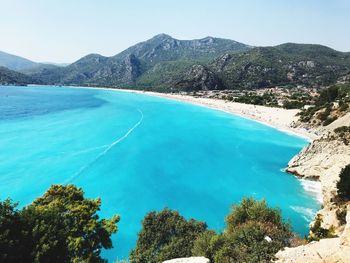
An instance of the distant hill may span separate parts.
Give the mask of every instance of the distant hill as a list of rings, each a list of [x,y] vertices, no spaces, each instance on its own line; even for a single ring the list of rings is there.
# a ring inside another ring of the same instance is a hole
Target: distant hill
[[[23,73],[30,74],[37,73],[44,69],[52,69],[56,68],[61,65],[53,63],[41,63],[35,62],[25,58],[0,51],[0,66],[3,67]]]
[[[38,74],[33,74],[33,78],[51,84],[65,84],[107,86],[129,87],[140,86],[160,86],[164,81],[159,71],[165,67],[169,69],[166,73],[169,77],[178,75],[184,69],[198,63],[207,63],[216,57],[227,52],[234,53],[250,49],[250,46],[231,40],[209,37],[196,40],[178,40],[164,34],[160,34],[144,42],[139,43],[112,57],[106,57],[96,54],[91,54],[84,57],[72,64],[64,68],[58,68],[51,70],[44,70]],[[141,78],[146,73],[148,77]]]
[[[24,74],[14,71],[11,70],[4,67],[0,67],[0,85],[25,85],[31,83],[32,81],[30,77]]]
[[[39,63],[34,62],[30,60],[14,55],[10,54],[0,51],[0,66],[5,67],[9,69],[18,71],[21,70],[38,66]]]

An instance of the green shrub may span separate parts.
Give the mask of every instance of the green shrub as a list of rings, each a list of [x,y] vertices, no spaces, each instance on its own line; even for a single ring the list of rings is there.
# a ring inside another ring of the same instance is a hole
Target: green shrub
[[[327,107],[324,111],[319,113],[317,117],[318,117],[319,120],[324,121],[329,117],[331,110],[331,108]]]
[[[339,110],[342,111],[346,111],[349,107],[348,103],[343,102],[341,103],[340,104]]]
[[[343,133],[350,132],[350,126],[341,126],[335,129],[334,130],[335,133]]]
[[[311,233],[308,238],[308,240],[309,242],[314,241],[319,241],[320,239],[327,238],[331,238],[336,237],[335,232],[335,230],[333,226],[331,228],[327,229],[322,227],[321,225],[323,221],[322,216],[319,214],[318,214],[314,223],[310,228]]]
[[[215,234],[211,232],[204,233],[196,240],[192,251],[194,256],[205,256],[215,263],[236,262],[268,262],[272,260],[277,251],[286,246],[290,245],[290,241],[293,236],[289,224],[284,222],[278,209],[269,208],[265,201],[257,201],[251,198],[244,198],[240,204],[232,206],[232,210],[226,218],[227,226],[223,234]]]
[[[174,211],[167,209],[165,209],[159,212],[152,211],[146,215],[142,222],[142,229],[139,233],[136,248],[131,251],[130,258],[131,263],[156,263],[173,258],[184,257],[188,257],[192,255],[191,249],[192,250],[194,241],[205,231],[207,227],[205,223],[194,220],[193,219],[187,220],[176,211]]]
[[[243,224],[236,228],[234,232],[224,234],[224,244],[216,253],[213,261],[218,263],[225,262],[269,262],[274,259],[274,255],[282,248],[286,246],[285,240],[287,240],[291,237],[289,233],[280,230],[275,225],[271,224],[253,221],[251,221]],[[272,238],[269,242],[267,238]]]
[[[341,208],[337,209],[336,214],[337,218],[339,221],[341,225],[345,225],[346,223],[346,217],[347,211],[346,207]]]
[[[268,207],[268,206],[265,200],[257,201],[252,198],[244,198],[239,205],[233,205],[231,212],[226,218],[227,227],[227,231],[233,232],[235,228],[241,224],[245,223],[249,221],[253,221],[267,223],[271,223],[279,227],[284,228],[289,228],[289,226],[282,221],[281,213],[279,209],[272,208]]]
[[[326,126],[330,124],[336,120],[338,118],[334,116],[335,117],[329,117],[321,124],[324,126]]]
[[[209,262],[214,262],[215,253],[223,246],[225,242],[223,236],[221,235],[217,235],[215,231],[207,230],[209,231],[206,231],[200,235],[198,237],[193,244],[192,255],[197,256],[203,256],[209,259],[211,261]]]
[[[340,174],[340,178],[337,184],[338,194],[338,196],[342,199],[346,200],[350,200],[350,164],[349,164],[344,168],[343,168]]]

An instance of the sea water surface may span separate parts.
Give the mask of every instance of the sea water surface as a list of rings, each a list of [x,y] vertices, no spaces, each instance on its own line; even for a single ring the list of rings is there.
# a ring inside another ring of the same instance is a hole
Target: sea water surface
[[[135,243],[142,219],[147,212],[167,207],[178,210],[185,217],[206,221],[210,228],[221,231],[224,227],[224,217],[228,214],[231,204],[239,202],[244,196],[251,196],[258,199],[265,198],[271,206],[281,208],[284,218],[289,219],[295,231],[302,235],[307,234],[308,224],[320,206],[315,197],[304,190],[299,180],[283,171],[290,159],[307,143],[304,139],[290,135],[253,121],[212,109],[160,98],[111,90],[55,87],[0,87],[0,199],[10,197],[24,207],[42,194],[52,185],[72,183],[83,188],[88,198],[102,197],[101,217],[109,217],[118,213],[121,217],[118,233],[113,236],[114,248],[103,253],[111,261],[127,257]]]

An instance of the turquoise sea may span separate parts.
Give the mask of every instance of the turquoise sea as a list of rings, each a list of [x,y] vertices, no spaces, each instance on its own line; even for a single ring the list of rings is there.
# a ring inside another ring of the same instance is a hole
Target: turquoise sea
[[[114,249],[105,252],[104,256],[110,260],[125,258],[135,243],[142,219],[149,210],[159,210],[165,207],[178,210],[185,217],[206,221],[210,228],[220,230],[224,228],[224,218],[229,211],[230,205],[239,201],[246,196],[266,199],[270,205],[280,207],[285,219],[289,219],[295,231],[303,236],[308,230],[308,224],[320,206],[313,195],[305,191],[299,180],[283,171],[289,161],[307,142],[303,139],[247,119],[203,107],[145,95],[110,90],[55,87],[0,87],[0,199],[10,197],[24,206],[45,192],[51,184],[73,183],[83,188],[87,196],[93,198],[102,197],[101,216],[108,217],[116,213],[121,216],[118,233],[113,237]]]

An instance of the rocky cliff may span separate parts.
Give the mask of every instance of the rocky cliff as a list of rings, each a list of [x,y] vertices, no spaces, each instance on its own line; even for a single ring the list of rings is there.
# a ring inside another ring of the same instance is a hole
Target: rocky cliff
[[[349,112],[334,123],[331,128],[326,129],[322,127],[317,128],[319,132],[323,132],[323,136],[307,146],[296,156],[289,162],[287,171],[292,173],[299,177],[307,179],[320,181],[321,185],[323,201],[322,208],[316,216],[321,219],[321,227],[325,229],[332,229],[337,237],[329,239],[322,239],[317,242],[312,242],[306,245],[293,248],[288,248],[277,253],[276,257],[278,258],[277,262],[288,262],[292,263],[303,262],[350,262],[350,204],[346,207],[346,202],[340,202],[337,197],[337,184],[341,170],[350,163],[350,146],[342,140],[335,136],[332,130],[343,125],[349,119]],[[346,220],[339,215],[346,214]]]
[[[344,230],[341,235],[337,238],[333,238],[323,239],[317,242],[312,242],[306,245],[301,246],[293,248],[286,248],[285,250],[279,251],[276,255],[277,259],[276,262],[283,263],[307,263],[312,262],[319,263],[345,263],[350,262],[350,204],[347,209],[347,216],[346,221],[348,222]]]

